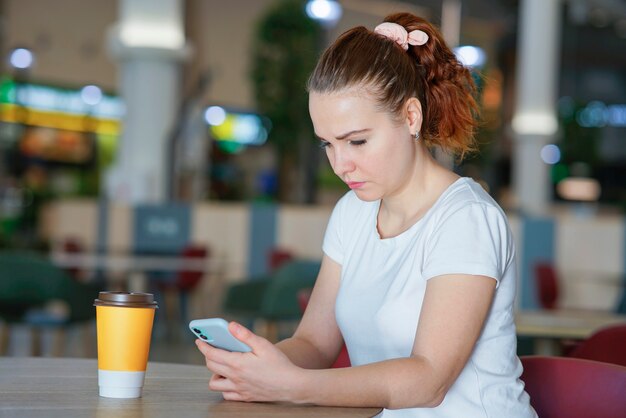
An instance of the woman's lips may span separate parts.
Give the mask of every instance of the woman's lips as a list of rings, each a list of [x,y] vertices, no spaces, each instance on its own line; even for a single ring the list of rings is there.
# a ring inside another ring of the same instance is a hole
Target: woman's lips
[[[365,183],[366,182],[347,182],[347,186],[348,185],[350,189],[357,189],[362,187]]]

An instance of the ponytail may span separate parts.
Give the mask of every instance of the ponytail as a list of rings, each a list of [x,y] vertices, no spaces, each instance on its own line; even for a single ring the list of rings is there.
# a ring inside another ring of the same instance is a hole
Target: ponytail
[[[477,124],[479,109],[475,98],[476,88],[469,70],[461,64],[445,42],[440,32],[432,25],[424,19],[407,13],[398,13],[387,16],[383,21],[396,23],[404,27],[409,31],[418,29],[426,33],[429,37],[429,41],[421,46],[410,46],[408,53],[414,57],[424,82],[422,96],[424,113],[422,129],[422,135],[428,142],[440,146],[448,151],[461,156],[476,149],[474,135]]]

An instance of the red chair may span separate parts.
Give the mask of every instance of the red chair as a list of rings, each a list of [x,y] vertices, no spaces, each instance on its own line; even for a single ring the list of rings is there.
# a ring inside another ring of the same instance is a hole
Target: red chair
[[[587,339],[581,342],[567,355],[571,357],[591,360],[615,364],[626,367],[626,324],[620,324],[607,327],[597,331]]]
[[[196,288],[205,276],[205,271],[195,268],[186,270],[184,269],[177,272],[172,277],[161,277],[157,276],[152,279],[158,287],[161,292],[169,292],[178,294],[179,313],[182,320],[186,323],[188,319],[188,297],[192,290]],[[209,249],[205,246],[194,244],[190,244],[181,250],[180,257],[185,261],[197,261],[206,260],[210,255]],[[166,305],[165,309],[167,317],[172,317],[174,313],[171,311],[171,307]],[[164,297],[163,303],[166,304]]]
[[[85,251],[84,245],[82,243],[78,238],[72,237],[66,237],[62,242],[62,250],[65,254],[70,255],[79,255],[84,253]],[[81,280],[84,275],[84,271],[77,267],[68,267],[63,270],[71,277],[77,281],[81,281]]]
[[[281,248],[273,248],[268,255],[269,268],[271,272],[275,272],[276,270],[287,262],[293,260],[294,256],[292,252],[288,250]]]
[[[540,418],[611,418],[626,417],[626,368],[620,366],[588,360],[560,357],[522,356],[521,360],[524,368],[521,378],[525,383],[525,390],[530,396],[530,402]]]
[[[188,270],[182,270],[178,272],[174,285],[180,292],[188,292],[198,285],[204,276],[205,272],[197,269],[192,269]],[[184,248],[180,256],[185,260],[206,260],[209,256],[209,250],[204,246],[192,244]]]
[[[331,367],[332,368],[339,368],[350,367],[351,365],[350,359],[345,344],[344,344],[337,358]],[[306,309],[312,290],[313,289],[304,289],[297,293],[298,302],[303,313]]]
[[[541,262],[536,264],[534,268],[536,289],[540,305],[543,309],[556,309],[559,297],[559,281],[554,266],[549,263]]]

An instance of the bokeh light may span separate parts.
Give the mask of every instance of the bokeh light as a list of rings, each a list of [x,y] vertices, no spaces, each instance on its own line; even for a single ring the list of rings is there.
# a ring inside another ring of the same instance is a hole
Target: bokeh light
[[[34,60],[34,56],[30,50],[23,48],[16,48],[11,52],[10,59],[10,63],[14,68],[21,69],[26,69],[32,66]]]
[[[100,103],[103,97],[102,90],[98,87],[94,85],[87,85],[82,88],[80,93],[82,98],[83,102],[89,105],[94,106]]]
[[[540,151],[541,159],[547,164],[553,165],[559,162],[561,158],[561,154],[560,150],[557,145],[552,144],[548,144],[543,147]]]
[[[207,123],[212,126],[218,126],[224,123],[226,119],[226,111],[222,107],[218,106],[211,106],[207,108],[204,116]]]

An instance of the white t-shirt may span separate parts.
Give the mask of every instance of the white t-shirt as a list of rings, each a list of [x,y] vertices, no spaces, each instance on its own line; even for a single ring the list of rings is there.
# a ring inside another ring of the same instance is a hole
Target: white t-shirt
[[[513,305],[516,288],[516,272],[514,242],[504,213],[494,200],[475,182],[468,178],[460,178],[447,189],[423,217],[402,234],[391,238],[381,239],[377,231],[377,217],[380,201],[362,202],[353,192],[349,192],[335,205],[323,242],[324,253],[341,265],[341,281],[336,303],[336,319],[344,339],[353,365],[361,365],[384,360],[410,356],[420,315],[427,279],[446,274],[484,275],[498,281],[493,303],[472,355],[440,405],[434,408],[417,408],[383,411],[382,417],[511,418],[525,418],[536,417],[519,377],[522,371],[521,363],[517,357]]]

